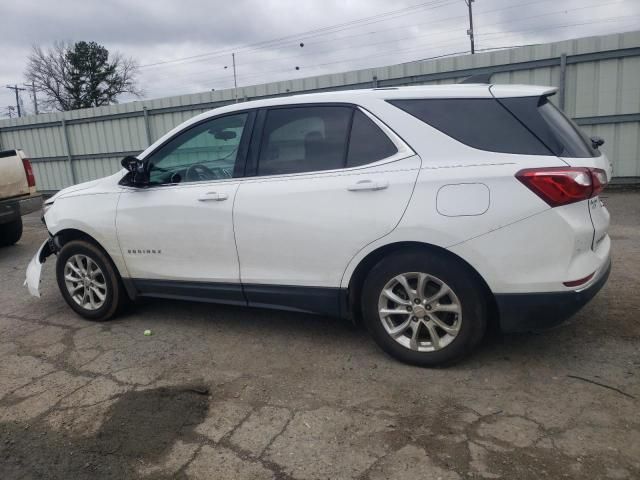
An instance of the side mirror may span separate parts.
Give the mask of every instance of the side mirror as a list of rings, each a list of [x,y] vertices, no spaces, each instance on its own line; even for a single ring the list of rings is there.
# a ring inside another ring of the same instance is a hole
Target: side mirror
[[[146,171],[144,162],[136,157],[132,156],[126,156],[121,161],[121,165],[129,172],[132,185],[137,186],[144,186],[148,184],[148,175]]]
[[[594,149],[597,149],[605,143],[604,139],[598,136],[594,136],[590,137],[590,140]]]

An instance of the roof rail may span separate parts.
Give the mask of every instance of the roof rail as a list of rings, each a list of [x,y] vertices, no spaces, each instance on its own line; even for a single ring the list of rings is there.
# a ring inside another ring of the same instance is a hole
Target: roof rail
[[[466,78],[459,82],[459,84],[491,84],[490,80],[493,74],[494,73],[488,72],[490,73],[482,73],[473,75]]]

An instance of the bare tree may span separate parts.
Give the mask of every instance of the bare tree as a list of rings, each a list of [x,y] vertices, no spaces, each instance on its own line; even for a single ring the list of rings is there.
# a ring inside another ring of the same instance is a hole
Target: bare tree
[[[45,50],[38,46],[33,46],[28,62],[25,74],[27,80],[34,83],[37,92],[43,94],[45,98],[40,101],[44,109],[64,111],[73,109],[94,107],[116,103],[119,95],[127,93],[137,96],[143,94],[136,84],[137,65],[134,60],[117,53],[113,54],[110,59],[108,50],[94,42],[77,42],[72,45],[62,42],[57,42],[49,49]]]

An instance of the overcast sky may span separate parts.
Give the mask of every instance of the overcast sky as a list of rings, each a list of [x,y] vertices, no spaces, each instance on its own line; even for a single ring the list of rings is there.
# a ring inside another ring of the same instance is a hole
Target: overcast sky
[[[23,83],[26,58],[33,43],[47,48],[55,41],[97,41],[109,49],[134,58],[140,66],[138,78],[146,99],[233,87],[230,51],[236,51],[238,84],[246,85],[404,62],[469,50],[467,7],[463,0],[228,0],[162,0],[144,1],[122,0],[24,0],[14,1],[2,0],[0,4],[1,31],[0,40],[0,116],[6,112],[6,106],[14,103],[13,92],[3,87],[7,84]],[[640,29],[640,0],[477,0],[473,3],[477,50],[543,42]],[[26,92],[22,92],[26,109],[33,108]]]

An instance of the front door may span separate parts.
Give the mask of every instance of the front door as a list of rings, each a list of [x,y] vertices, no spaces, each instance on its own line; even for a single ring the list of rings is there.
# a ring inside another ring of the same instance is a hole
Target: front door
[[[243,170],[251,113],[244,112],[214,118],[197,124],[178,134],[146,158],[150,174],[150,186],[146,188],[126,187],[120,197],[117,209],[116,224],[119,241],[129,275],[140,294],[156,296],[207,299],[221,302],[244,303],[239,276],[239,266],[234,237],[232,211],[239,180],[237,178]]]

